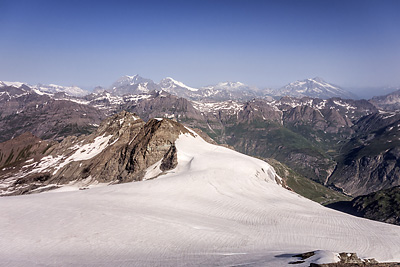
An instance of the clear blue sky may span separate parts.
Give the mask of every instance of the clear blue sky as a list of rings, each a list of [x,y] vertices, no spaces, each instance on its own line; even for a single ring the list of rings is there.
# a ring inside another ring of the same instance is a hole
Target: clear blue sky
[[[319,76],[330,82],[346,87],[365,87],[385,85],[400,86],[400,1],[377,0],[373,1],[331,0],[253,1],[249,0],[209,1],[205,0],[167,1],[81,1],[0,0],[0,80],[34,83],[51,83],[89,87],[99,85],[108,86],[120,76],[137,74],[158,81],[169,75],[191,86],[201,86],[223,81],[238,81],[262,87],[278,87],[295,80]]]

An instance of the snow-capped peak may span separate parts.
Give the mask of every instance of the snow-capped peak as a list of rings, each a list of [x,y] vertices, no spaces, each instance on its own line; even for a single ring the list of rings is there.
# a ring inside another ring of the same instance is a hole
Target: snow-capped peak
[[[109,91],[117,95],[134,94],[148,93],[149,92],[153,90],[158,90],[159,86],[152,81],[151,79],[147,79],[142,77],[138,75],[131,76],[127,75],[120,77],[117,81],[113,83],[109,89]]]
[[[180,87],[188,90],[194,92],[198,91],[200,89],[190,87],[181,82],[174,79],[170,77],[167,77],[160,82],[160,85],[162,89],[167,91],[173,89],[177,88],[175,87]]]
[[[120,86],[125,85],[131,85],[143,83],[153,82],[152,80],[145,78],[142,77],[137,74],[133,76],[126,75],[119,78],[114,84],[119,84]]]
[[[26,83],[18,82],[14,82],[0,81],[0,87],[10,86],[18,88],[21,88],[22,86],[26,86],[32,89],[36,93],[41,95],[45,94],[50,95],[56,93],[65,93],[71,96],[76,96],[81,97],[86,95],[90,93],[89,92],[80,88],[81,87],[73,86],[62,86],[54,84],[43,85],[45,84],[30,85]]]
[[[65,93],[72,96],[76,96],[81,97],[89,94],[89,92],[80,88],[81,87],[75,86],[64,86],[53,84],[43,85],[45,84],[38,84],[34,86],[32,86],[32,89],[35,89],[41,92],[53,94],[56,93]]]
[[[246,85],[240,82],[232,82],[228,81],[226,82],[221,82],[217,84],[220,86],[224,86],[228,87],[235,88],[243,86],[244,86]]]
[[[26,83],[18,82],[12,82],[4,81],[0,81],[0,87],[12,86],[13,87],[19,88],[24,85],[26,85]]]
[[[343,89],[338,86],[331,84],[327,82],[323,79],[319,77],[314,77],[316,78],[311,78],[303,80],[290,83],[277,91],[275,95],[299,97],[305,97],[303,96],[318,98],[327,99],[332,97],[349,98],[356,98],[353,94]]]

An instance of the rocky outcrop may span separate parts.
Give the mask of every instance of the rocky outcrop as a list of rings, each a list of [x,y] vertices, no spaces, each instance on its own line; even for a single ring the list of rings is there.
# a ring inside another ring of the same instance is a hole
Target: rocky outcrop
[[[356,253],[341,252],[337,256],[339,262],[332,263],[320,264],[314,263],[310,263],[309,267],[339,267],[362,266],[372,266],[381,267],[400,266],[400,263],[390,262],[392,263],[380,263],[373,258],[369,259],[362,259],[358,257]],[[293,265],[305,263],[305,260],[310,259],[316,255],[316,251],[311,251],[313,252],[308,252],[292,256],[299,259],[299,260],[288,263]]]
[[[17,174],[10,175],[6,173],[1,176],[3,183],[2,195],[10,195],[30,193],[38,190],[42,191],[44,188],[51,189],[64,185],[79,182],[85,185],[96,183],[121,183],[141,180],[146,177],[147,168],[154,165],[159,170],[158,175],[177,166],[177,153],[175,142],[179,135],[183,133],[192,134],[185,127],[174,121],[167,119],[151,119],[146,123],[134,114],[123,111],[103,121],[95,133],[85,136],[77,137],[73,136],[66,138],[60,143],[52,146],[43,154],[40,160],[33,160],[29,165],[23,166]]]

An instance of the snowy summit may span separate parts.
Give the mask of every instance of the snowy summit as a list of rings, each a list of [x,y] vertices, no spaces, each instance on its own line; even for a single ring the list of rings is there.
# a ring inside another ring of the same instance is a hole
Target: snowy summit
[[[303,81],[297,81],[289,84],[280,89],[275,91],[275,95],[283,96],[302,97],[306,97],[304,96],[316,98],[326,99],[334,97],[338,97],[346,99],[352,99],[356,97],[353,94],[343,89],[338,86],[331,84],[325,81],[319,77],[314,77],[316,78],[301,80]]]

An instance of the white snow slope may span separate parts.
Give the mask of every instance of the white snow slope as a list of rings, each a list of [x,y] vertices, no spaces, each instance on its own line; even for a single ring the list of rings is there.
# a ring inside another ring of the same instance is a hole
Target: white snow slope
[[[290,255],[315,250],[323,250],[311,259],[315,262],[333,261],[336,252],[357,252],[360,257],[374,257],[381,261],[400,261],[400,227],[354,217],[325,208],[277,185],[274,180],[275,172],[268,164],[225,148],[208,144],[199,137],[181,135],[176,144],[178,151],[178,167],[155,179],[140,182],[115,185],[79,191],[44,193],[32,195],[0,198],[0,266],[242,266],[286,266],[288,262],[298,260]],[[308,262],[295,266],[309,266]]]

